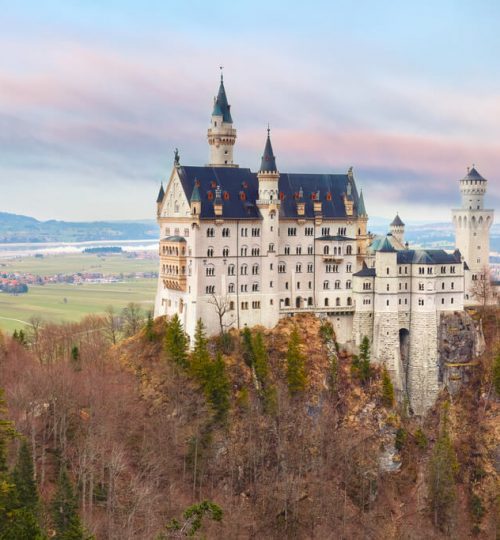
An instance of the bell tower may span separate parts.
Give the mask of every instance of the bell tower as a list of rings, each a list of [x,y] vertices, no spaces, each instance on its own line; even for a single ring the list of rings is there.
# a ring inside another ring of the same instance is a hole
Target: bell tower
[[[211,124],[208,130],[207,137],[210,149],[210,161],[208,166],[215,167],[238,167],[233,160],[233,149],[236,139],[236,129],[233,128],[233,123],[224,85],[223,76],[222,71],[218,94],[214,101],[214,105],[211,120]]]

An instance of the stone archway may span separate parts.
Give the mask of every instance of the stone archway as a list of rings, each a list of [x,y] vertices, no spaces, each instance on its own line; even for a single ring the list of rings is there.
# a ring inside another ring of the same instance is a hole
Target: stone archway
[[[408,329],[404,328],[400,328],[399,333],[400,356],[403,373],[403,387],[406,392],[407,386],[409,363],[410,341],[410,334]]]

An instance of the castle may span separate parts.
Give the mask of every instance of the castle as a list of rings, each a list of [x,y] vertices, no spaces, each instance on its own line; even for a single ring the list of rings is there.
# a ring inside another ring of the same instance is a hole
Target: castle
[[[352,168],[342,174],[283,173],[278,170],[269,129],[259,170],[255,173],[235,165],[233,152],[237,136],[222,76],[207,135],[211,162],[205,166],[183,166],[176,150],[173,170],[164,190],[162,183],[157,200],[157,219],[160,226],[160,268],[154,316],[178,314],[187,333],[193,336],[197,319],[202,318],[211,336],[229,328],[261,325],[271,329],[281,317],[309,311],[328,319],[334,327],[338,342],[355,348],[366,335],[372,343],[372,358],[387,365],[399,395],[407,395],[414,412],[422,411],[432,404],[439,389],[437,333],[441,314],[463,310],[465,302],[472,303],[474,282],[485,275],[481,272],[488,263],[489,229],[493,220],[493,211],[482,209],[486,182],[473,167],[461,182],[462,209],[453,211],[458,249],[451,254],[441,250],[412,250],[404,240],[404,223],[397,215],[387,236],[375,237],[367,232],[368,217],[362,192],[358,190]]]

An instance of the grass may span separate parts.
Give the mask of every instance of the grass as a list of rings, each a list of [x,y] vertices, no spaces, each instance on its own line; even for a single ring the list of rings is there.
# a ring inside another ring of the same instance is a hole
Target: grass
[[[43,276],[49,276],[57,274],[69,274],[88,271],[93,272],[100,272],[106,274],[112,274],[140,272],[151,272],[158,271],[158,259],[139,259],[128,257],[124,254],[100,256],[95,254],[66,254],[62,255],[47,255],[41,259],[33,256],[0,260],[0,273],[18,272],[35,274]]]
[[[44,320],[54,322],[77,321],[86,315],[103,313],[107,306],[111,305],[118,311],[131,302],[139,303],[146,311],[153,308],[157,283],[157,279],[138,279],[120,283],[75,285],[69,284],[51,284],[43,286],[31,286],[28,293],[17,296],[0,293],[0,328],[9,333],[16,329],[24,328],[23,321],[27,322],[31,316],[39,316]],[[129,271],[124,269],[122,260],[122,271]],[[66,257],[60,256],[56,258],[64,259]]]

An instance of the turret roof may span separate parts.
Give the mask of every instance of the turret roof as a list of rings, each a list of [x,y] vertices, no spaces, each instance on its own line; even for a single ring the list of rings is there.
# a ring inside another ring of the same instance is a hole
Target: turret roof
[[[273,150],[270,138],[270,131],[268,127],[268,133],[266,142],[263,156],[262,157],[261,164],[259,172],[277,172],[276,161]]]
[[[399,214],[397,214],[393,221],[390,224],[391,227],[404,227],[405,225],[404,223],[399,216]]]
[[[161,185],[157,198],[156,202],[159,203],[161,203],[163,200],[165,194],[163,186],[163,183],[161,183]]]
[[[190,200],[192,202],[201,202],[201,199],[199,190],[198,185],[198,181],[195,179],[193,188]]]
[[[367,216],[367,213],[365,207],[364,200],[363,196],[362,189],[361,189],[359,197],[358,206],[358,216]]]
[[[368,267],[365,261],[363,261],[362,268],[361,270],[353,274],[353,276],[360,277],[374,277],[376,276],[376,272],[375,268],[368,268]]]
[[[391,252],[396,252],[396,251],[392,245],[387,237],[385,237],[381,245],[376,251],[388,253]]]
[[[476,180],[485,181],[487,180],[483,177],[481,175],[473,165],[468,171],[467,175],[464,178],[464,180]]]
[[[217,97],[214,103],[214,108],[211,116],[223,116],[223,122],[232,124],[232,119],[230,111],[230,106],[228,102],[223,81],[223,76],[221,75],[220,85]]]

